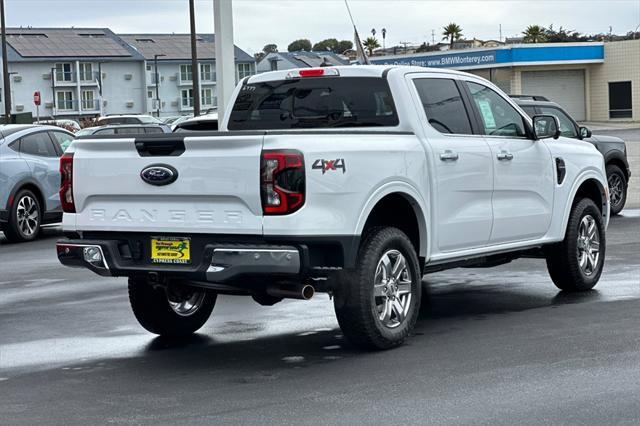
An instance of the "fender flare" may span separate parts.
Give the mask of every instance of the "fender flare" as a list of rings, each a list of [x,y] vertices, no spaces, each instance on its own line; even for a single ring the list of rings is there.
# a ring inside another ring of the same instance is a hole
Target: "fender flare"
[[[407,182],[401,181],[386,182],[379,186],[370,194],[361,211],[357,222],[356,231],[356,235],[361,235],[364,229],[365,224],[374,208],[384,197],[393,194],[398,194],[404,196],[413,208],[418,222],[420,247],[418,256],[426,258],[428,253],[428,238],[429,234],[427,226],[429,218],[429,214],[424,199],[418,190],[413,186]]]
[[[588,180],[593,179],[599,184],[600,189],[604,202],[603,218],[605,222],[605,230],[608,226],[610,215],[610,208],[608,186],[606,179],[603,180],[601,173],[595,169],[588,169],[581,172],[575,180],[572,186],[570,194],[565,203],[562,224],[563,233],[566,231],[572,206],[578,191],[581,185]]]

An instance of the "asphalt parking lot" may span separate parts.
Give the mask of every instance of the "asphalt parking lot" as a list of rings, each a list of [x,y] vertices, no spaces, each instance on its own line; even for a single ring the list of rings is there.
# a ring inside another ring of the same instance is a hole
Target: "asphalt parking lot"
[[[85,270],[65,268],[58,264],[53,246],[60,233],[52,229],[34,243],[13,245],[0,238],[0,423],[23,424],[161,423],[240,424],[333,424],[410,423],[499,424],[538,423],[594,424],[636,423],[640,417],[640,143],[639,130],[607,131],[629,139],[629,155],[634,175],[627,210],[610,222],[606,265],[601,281],[594,291],[575,295],[559,293],[548,277],[543,260],[523,259],[492,269],[456,269],[426,276],[424,300],[415,333],[402,348],[384,352],[358,352],[342,339],[328,296],[320,295],[308,302],[290,301],[263,308],[248,298],[228,296],[219,298],[211,320],[191,339],[171,342],[144,332],[129,309],[125,279],[101,278]]]

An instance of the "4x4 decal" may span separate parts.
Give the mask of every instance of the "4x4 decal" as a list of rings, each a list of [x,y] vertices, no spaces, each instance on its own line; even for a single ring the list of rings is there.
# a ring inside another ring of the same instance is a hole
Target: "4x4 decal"
[[[312,169],[321,170],[324,175],[328,171],[335,171],[341,169],[343,173],[346,173],[346,164],[344,158],[337,158],[339,159],[331,160],[319,159],[315,160],[312,166]]]

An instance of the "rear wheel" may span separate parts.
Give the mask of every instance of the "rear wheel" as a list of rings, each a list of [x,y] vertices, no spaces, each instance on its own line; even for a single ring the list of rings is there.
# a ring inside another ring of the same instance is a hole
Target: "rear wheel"
[[[139,323],[149,332],[164,336],[176,337],[185,336],[193,333],[203,326],[210,316],[215,304],[217,295],[208,291],[191,287],[169,288],[154,287],[143,278],[130,277],[129,282],[129,293],[130,303],[134,314]]]
[[[621,168],[613,164],[611,164],[606,167],[606,171],[610,195],[610,209],[611,215],[616,215],[622,211],[626,202],[627,194],[627,182],[626,177]]]
[[[554,283],[559,289],[567,291],[583,291],[592,289],[597,283],[602,272],[605,257],[606,245],[604,226],[601,213],[591,199],[582,199],[574,205],[571,211],[564,240],[549,249],[546,256],[548,271]]]
[[[8,240],[14,242],[20,242],[31,241],[37,238],[40,231],[40,227],[42,218],[41,207],[37,197],[31,190],[20,190],[16,195],[9,212],[9,221],[2,227]]]
[[[361,246],[355,271],[344,274],[338,287],[334,304],[339,325],[347,338],[358,347],[370,349],[387,349],[400,345],[413,329],[418,316],[421,294],[421,277],[417,254],[411,242],[403,232],[395,228],[386,227],[369,230]]]

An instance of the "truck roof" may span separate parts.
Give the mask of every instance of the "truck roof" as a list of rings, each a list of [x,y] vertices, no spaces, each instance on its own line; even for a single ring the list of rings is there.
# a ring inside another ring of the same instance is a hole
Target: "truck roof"
[[[325,70],[329,69],[333,70],[337,70],[340,76],[355,77],[382,77],[392,70],[397,70],[404,71],[403,74],[414,72],[423,72],[428,71],[456,75],[469,75],[468,73],[452,70],[436,68],[430,68],[415,66],[385,65],[345,65],[347,66],[324,67]],[[266,72],[254,75],[248,78],[247,83],[256,83],[270,81],[285,80],[290,73],[305,70],[311,70],[303,68],[301,69],[292,69]]]

